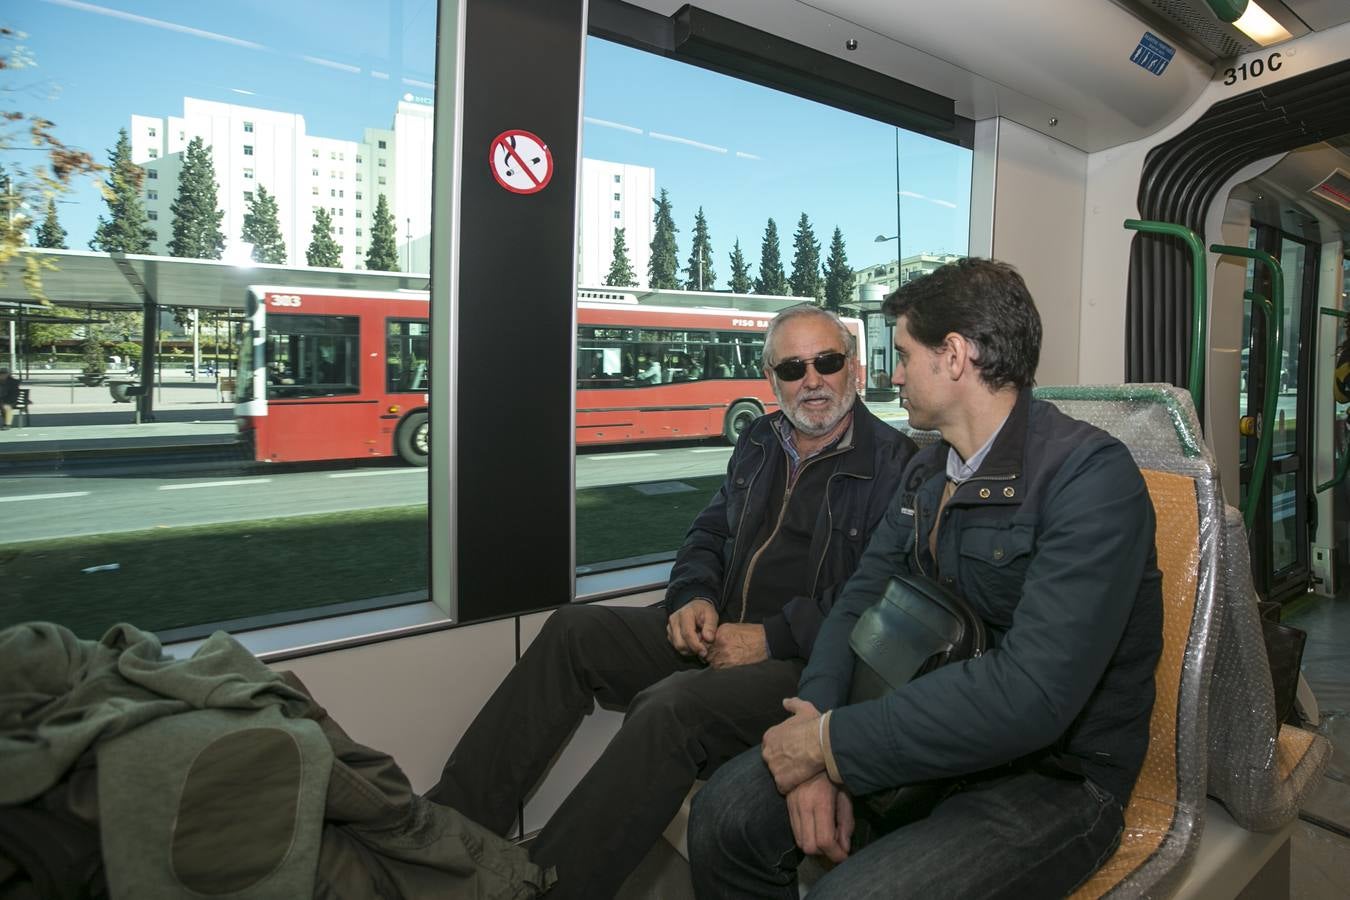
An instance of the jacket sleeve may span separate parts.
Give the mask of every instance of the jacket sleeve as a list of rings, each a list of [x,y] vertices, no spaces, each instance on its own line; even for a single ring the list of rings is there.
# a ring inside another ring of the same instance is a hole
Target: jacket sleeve
[[[1113,443],[1085,448],[1068,460],[1043,501],[1035,549],[1010,626],[1001,644],[978,658],[941,668],[880,699],[837,709],[830,721],[832,751],[846,785],[854,793],[865,793],[905,783],[964,774],[1001,764],[1053,744],[1068,730],[1098,684],[1120,640],[1139,591],[1154,538],[1154,514],[1145,483],[1123,444]],[[831,632],[831,668],[808,666],[812,698],[838,704],[841,660],[847,654],[846,634]],[[863,583],[856,577],[829,623],[842,622],[857,605]]]
[[[750,429],[746,429],[740,437],[728,463],[726,478],[710,502],[694,520],[676,556],[663,605],[669,616],[695,598],[706,598],[718,607],[729,560],[724,557],[733,537],[728,519],[728,487],[748,445]]]
[[[820,630],[852,575],[859,569],[859,565],[851,565],[847,571],[839,572],[836,581],[823,587],[815,597],[796,595],[786,603],[779,614],[767,618],[764,622],[770,657],[810,659]],[[877,454],[873,478],[854,487],[864,496],[859,498],[866,510],[864,540],[869,539],[876,531],[900,485],[902,473],[916,450],[913,440],[898,434],[899,440],[884,442]]]

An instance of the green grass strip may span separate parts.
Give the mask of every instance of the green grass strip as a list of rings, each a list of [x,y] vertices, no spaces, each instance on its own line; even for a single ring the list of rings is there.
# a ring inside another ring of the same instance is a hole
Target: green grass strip
[[[0,546],[1,626],[40,619],[64,624],[82,638],[97,639],[110,625],[123,621],[154,631],[427,590],[428,517],[425,506],[397,507],[68,538]],[[583,489],[577,495],[577,565],[589,565],[677,549],[691,522],[721,484],[721,475],[677,481],[692,490],[647,495],[631,484]],[[82,570],[113,564],[118,568],[87,573]]]

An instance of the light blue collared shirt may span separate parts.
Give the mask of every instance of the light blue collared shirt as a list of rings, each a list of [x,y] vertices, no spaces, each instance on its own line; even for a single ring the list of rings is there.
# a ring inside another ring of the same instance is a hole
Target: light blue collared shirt
[[[946,478],[958,486],[973,477],[987,456],[993,444],[1007,421],[1006,415],[1003,420],[980,449],[973,454],[969,461],[963,461],[954,447],[950,447],[946,465]]]

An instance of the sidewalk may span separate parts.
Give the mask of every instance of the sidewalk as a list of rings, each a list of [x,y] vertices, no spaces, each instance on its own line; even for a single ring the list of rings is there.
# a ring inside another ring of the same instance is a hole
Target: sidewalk
[[[12,429],[0,433],[0,466],[4,460],[64,457],[75,454],[233,446],[237,438],[232,403],[224,402],[215,379],[204,375],[195,383],[180,371],[164,373],[164,383],[154,389],[154,422],[136,423],[136,404],[114,401],[108,385],[89,386],[76,382],[74,372],[36,371],[21,385],[31,391],[28,418],[17,413]],[[110,381],[132,380],[126,373],[111,373]]]

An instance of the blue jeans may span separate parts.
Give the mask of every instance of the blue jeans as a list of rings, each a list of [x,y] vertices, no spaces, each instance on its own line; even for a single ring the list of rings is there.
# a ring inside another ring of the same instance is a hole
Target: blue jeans
[[[1089,782],[1021,770],[1007,774],[973,779],[942,802],[929,817],[877,838],[830,871],[810,889],[810,900],[881,898],[1045,898],[1065,896],[1101,866],[1117,846],[1123,826],[1122,808],[1110,794]],[[758,897],[797,900],[797,866],[803,856],[794,841],[784,798],[779,793],[756,747],[725,764],[695,797],[688,831],[689,853],[696,896],[701,899]]]

